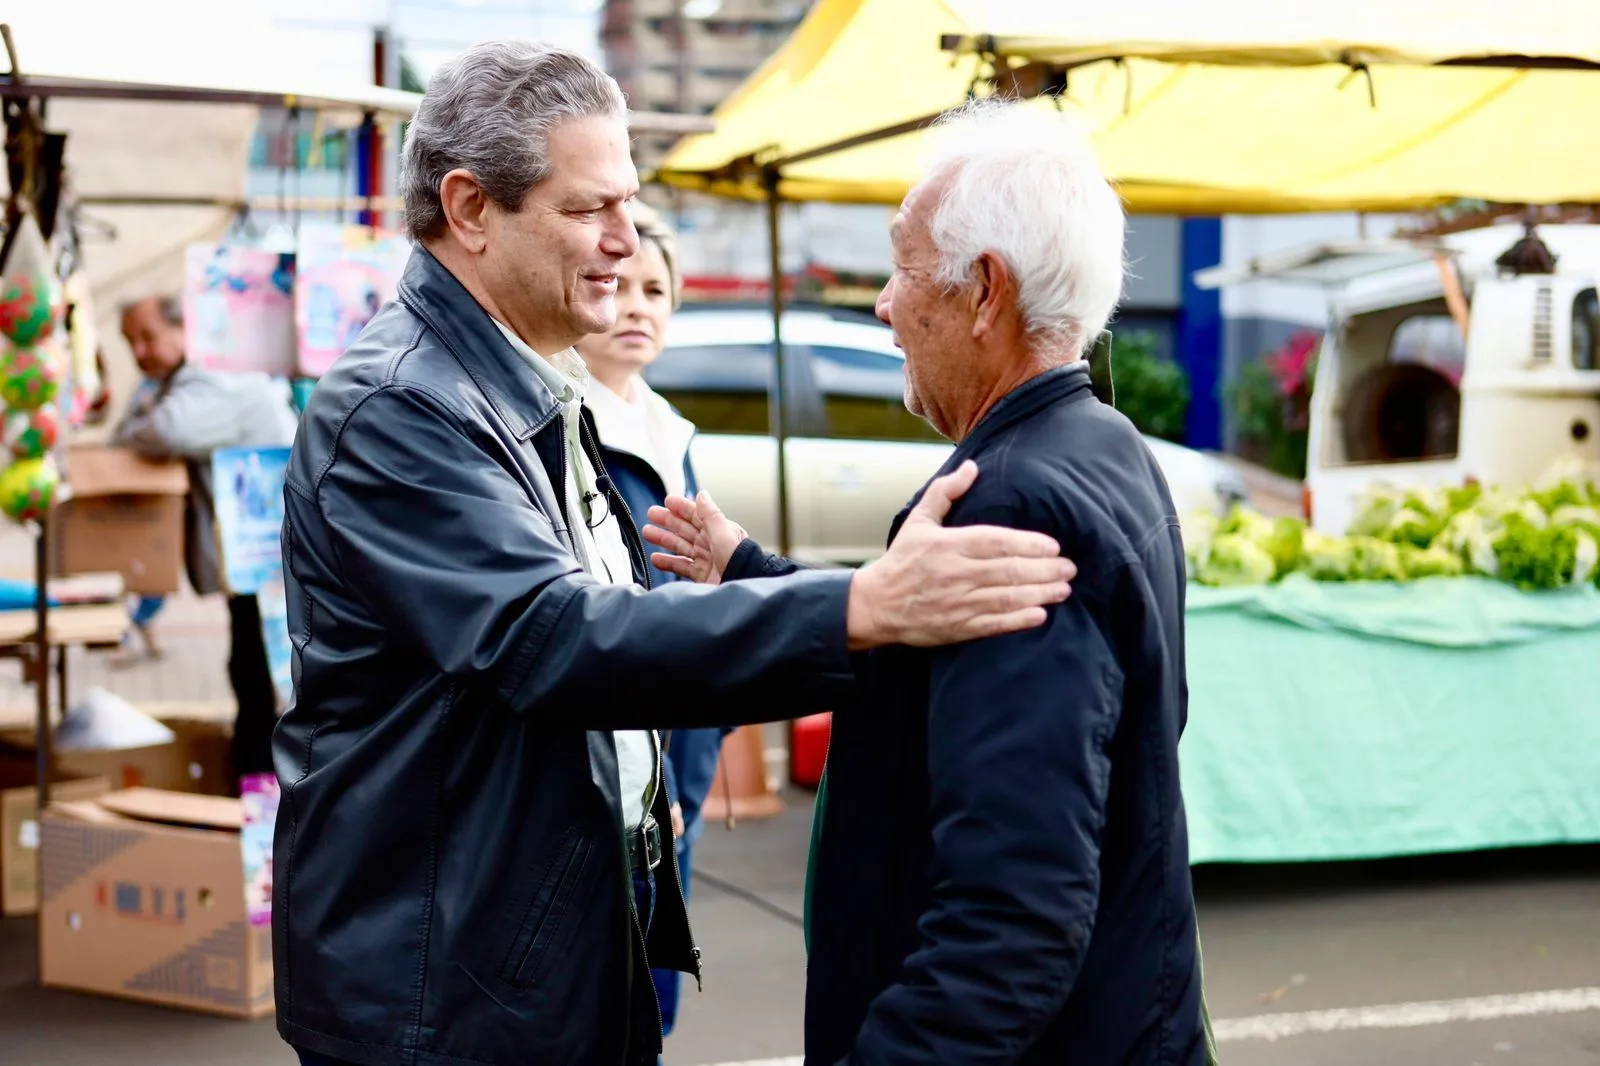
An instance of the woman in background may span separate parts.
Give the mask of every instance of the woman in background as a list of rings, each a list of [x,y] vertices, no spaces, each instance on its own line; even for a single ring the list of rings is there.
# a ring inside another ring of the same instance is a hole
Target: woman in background
[[[616,296],[616,321],[610,332],[587,336],[576,346],[592,377],[584,399],[594,416],[606,472],[626,502],[636,526],[642,529],[649,506],[661,505],[668,494],[694,498],[698,488],[688,452],[696,428],[645,383],[641,374],[663,350],[668,322],[682,295],[674,235],[651,208],[635,200],[628,207],[640,237],[640,251],[620,265]],[[677,857],[685,900],[689,898],[691,850],[703,827],[701,809],[713,779],[725,729],[674,730],[664,738],[663,775],[673,809]],[[681,977],[676,971],[652,970],[666,1035],[674,1024]],[[675,575],[651,568],[652,583],[680,580]],[[660,548],[645,542],[645,551],[652,556]]]

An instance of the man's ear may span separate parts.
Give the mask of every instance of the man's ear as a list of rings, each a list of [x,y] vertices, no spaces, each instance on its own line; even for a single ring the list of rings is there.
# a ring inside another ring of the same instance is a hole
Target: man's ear
[[[470,171],[459,168],[448,172],[440,181],[440,202],[447,225],[456,239],[468,253],[479,254],[487,244],[486,216],[491,203]]]
[[[1005,261],[993,251],[984,251],[974,260],[971,270],[972,284],[968,294],[968,309],[973,318],[973,338],[981,337],[995,329],[1004,310],[1009,292],[1013,287],[1013,278]]]

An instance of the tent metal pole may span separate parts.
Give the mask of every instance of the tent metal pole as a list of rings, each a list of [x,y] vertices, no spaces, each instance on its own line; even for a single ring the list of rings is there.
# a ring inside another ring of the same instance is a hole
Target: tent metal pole
[[[779,193],[780,172],[775,166],[763,169],[763,180],[766,190],[773,334],[773,371],[772,386],[769,392],[769,423],[776,442],[777,518],[778,555],[788,556],[792,549],[786,450],[786,367],[782,335],[783,279],[781,260],[781,199]]]

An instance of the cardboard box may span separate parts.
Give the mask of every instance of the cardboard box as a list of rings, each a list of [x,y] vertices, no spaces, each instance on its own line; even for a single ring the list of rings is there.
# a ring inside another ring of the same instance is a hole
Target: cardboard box
[[[75,776],[103,776],[117,789],[146,788],[220,796],[233,795],[237,788],[231,769],[231,730],[227,726],[205,721],[167,720],[162,722],[176,734],[174,742],[137,748],[56,753],[56,761],[62,772]]]
[[[71,778],[104,777],[113,789],[148,788],[222,796],[234,795],[237,787],[231,768],[231,727],[221,722],[198,719],[163,719],[163,723],[177,735],[172,742],[144,747],[87,751],[55,751],[53,764],[60,775]],[[0,731],[0,756],[8,744],[15,754],[32,755],[35,734],[32,728]]]
[[[38,819],[34,763],[26,758],[0,758],[0,916],[11,917],[34,914],[38,907],[40,825]],[[105,778],[57,779],[52,782],[52,800],[76,801],[93,799],[109,790]]]
[[[259,1018],[274,1012],[270,926],[249,921],[240,835],[244,809],[238,800],[137,789],[110,793],[88,802],[52,803],[42,819],[42,904],[40,916],[40,979],[44,986],[103,994],[239,1018]]]
[[[52,572],[66,575],[105,571],[121,573],[129,592],[157,595],[179,591],[184,565],[184,502],[189,485],[186,467],[181,461],[153,462],[127,449],[96,445],[80,445],[67,448],[66,469],[67,494],[52,516]]]

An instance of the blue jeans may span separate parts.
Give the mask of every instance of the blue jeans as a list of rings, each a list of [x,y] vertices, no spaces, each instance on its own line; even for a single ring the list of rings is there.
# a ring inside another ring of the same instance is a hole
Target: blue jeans
[[[669,791],[671,798],[681,806],[685,823],[685,834],[677,840],[676,854],[684,900],[688,904],[692,879],[692,848],[704,829],[702,809],[713,782],[723,740],[731,730],[720,727],[672,731],[666,761],[669,774]],[[652,969],[652,976],[662,1013],[664,1035],[670,1034],[674,1029],[683,976],[676,970]]]
[[[653,916],[656,894],[655,878],[653,872],[641,874],[635,870],[633,877],[635,903],[642,931],[648,935]]]
[[[159,596],[146,596],[140,595],[131,616],[132,625],[141,626],[148,624],[163,608],[165,601],[165,597]]]

